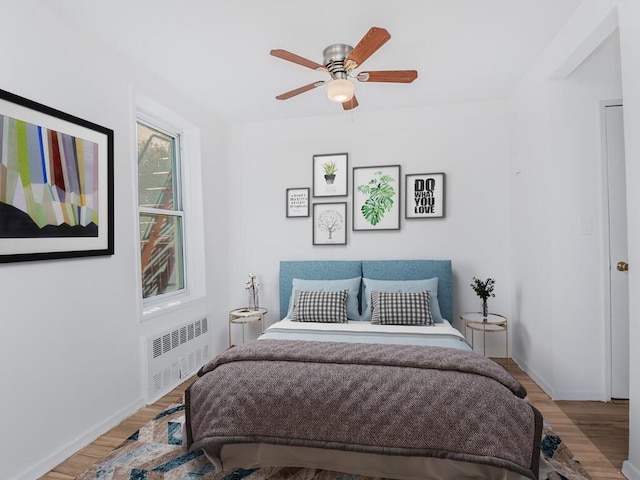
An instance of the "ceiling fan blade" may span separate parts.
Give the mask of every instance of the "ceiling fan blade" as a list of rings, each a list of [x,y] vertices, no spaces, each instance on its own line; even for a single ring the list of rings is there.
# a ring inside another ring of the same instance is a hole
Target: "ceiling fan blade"
[[[364,82],[383,82],[406,83],[412,83],[418,76],[418,72],[415,70],[397,70],[393,71],[378,71],[362,72],[356,75],[357,80]]]
[[[327,71],[326,67],[318,63],[312,61],[300,56],[282,49],[275,49],[270,51],[271,55],[281,59],[295,63],[306,67],[314,70],[318,70]]]
[[[378,27],[372,27],[369,30],[352,51],[346,59],[346,64],[348,69],[351,70],[360,65],[392,37],[386,29]]]
[[[342,103],[343,109],[346,110],[350,110],[356,108],[359,104],[356,97],[355,98],[355,94],[351,99],[347,101]]]
[[[276,99],[281,100],[285,100],[295,96],[313,89],[324,84],[326,81],[320,81],[312,83],[306,85],[290,91],[276,96]]]

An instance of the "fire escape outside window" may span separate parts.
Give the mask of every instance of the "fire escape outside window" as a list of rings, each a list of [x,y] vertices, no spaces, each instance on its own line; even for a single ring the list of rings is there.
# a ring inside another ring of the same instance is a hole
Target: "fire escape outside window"
[[[180,176],[180,135],[138,119],[137,124],[138,170],[138,190],[142,291],[143,299],[148,300],[185,291],[186,286],[184,240],[184,216]]]

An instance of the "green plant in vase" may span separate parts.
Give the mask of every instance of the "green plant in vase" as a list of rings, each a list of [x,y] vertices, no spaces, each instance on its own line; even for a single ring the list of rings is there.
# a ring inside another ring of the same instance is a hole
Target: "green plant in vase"
[[[488,313],[488,309],[487,298],[496,296],[493,292],[496,281],[491,278],[486,279],[488,280],[483,281],[473,276],[473,282],[471,286],[476,294],[483,300],[482,309],[483,321],[487,321]]]

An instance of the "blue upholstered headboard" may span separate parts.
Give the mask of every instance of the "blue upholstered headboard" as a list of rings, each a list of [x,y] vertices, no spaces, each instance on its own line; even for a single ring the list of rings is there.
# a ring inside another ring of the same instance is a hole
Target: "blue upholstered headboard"
[[[280,261],[279,291],[280,295],[280,318],[284,318],[287,313],[292,286],[292,278],[325,280],[346,279],[362,276],[367,278],[383,280],[414,280],[438,277],[438,299],[442,316],[449,321],[453,321],[453,282],[451,264],[451,260],[367,260],[363,261]]]

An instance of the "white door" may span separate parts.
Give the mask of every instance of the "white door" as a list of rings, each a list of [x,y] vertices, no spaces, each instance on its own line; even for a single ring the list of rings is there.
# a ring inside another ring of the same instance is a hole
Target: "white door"
[[[624,142],[622,105],[605,106],[605,133],[608,182],[610,266],[611,332],[611,398],[629,398],[629,302],[627,264],[627,225]]]

